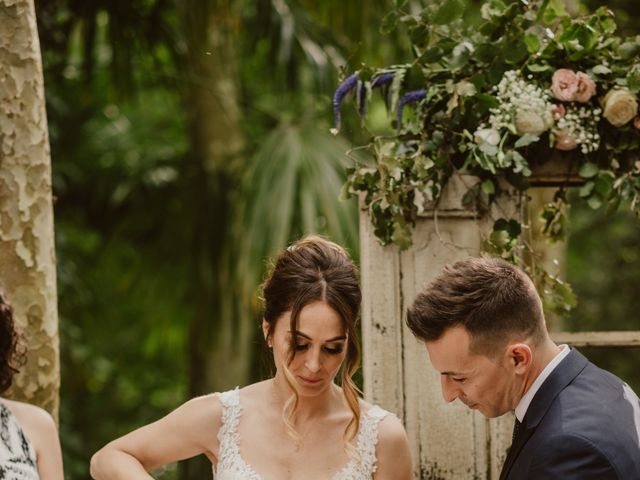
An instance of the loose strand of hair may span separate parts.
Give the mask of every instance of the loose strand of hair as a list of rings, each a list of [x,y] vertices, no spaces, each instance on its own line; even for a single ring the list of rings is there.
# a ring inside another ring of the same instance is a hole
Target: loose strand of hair
[[[283,420],[287,434],[295,441],[298,446],[302,443],[302,439],[295,428],[295,418],[299,404],[299,396],[297,383],[287,365],[283,365],[283,371],[285,379],[292,392],[292,394],[286,401],[283,408],[282,415]]]
[[[347,404],[352,413],[352,417],[347,425],[343,434],[343,440],[346,452],[349,457],[357,461],[361,461],[360,455],[357,449],[352,443],[358,433],[360,426],[360,416],[361,412],[358,394],[359,390],[352,379],[354,365],[345,365],[342,371],[342,375],[341,380],[343,393]]]

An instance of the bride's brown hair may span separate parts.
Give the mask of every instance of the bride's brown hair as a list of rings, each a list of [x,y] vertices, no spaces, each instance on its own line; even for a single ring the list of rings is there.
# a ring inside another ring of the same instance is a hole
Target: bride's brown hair
[[[352,378],[359,366],[360,358],[360,350],[356,334],[356,325],[360,311],[361,295],[357,270],[349,256],[342,247],[319,236],[311,236],[296,242],[277,257],[271,273],[263,285],[264,311],[264,318],[268,325],[268,338],[272,335],[277,320],[287,312],[291,312],[290,329],[291,333],[287,363],[283,365],[284,376],[293,394],[285,404],[283,417],[287,430],[296,440],[301,441],[293,425],[299,401],[297,382],[288,368],[296,354],[298,316],[306,305],[319,301],[325,302],[341,316],[347,339],[345,359],[341,369],[341,384],[346,402],[352,413],[352,417],[345,430],[343,437],[347,450],[353,454],[351,442],[357,434],[360,424],[360,416],[359,391]]]

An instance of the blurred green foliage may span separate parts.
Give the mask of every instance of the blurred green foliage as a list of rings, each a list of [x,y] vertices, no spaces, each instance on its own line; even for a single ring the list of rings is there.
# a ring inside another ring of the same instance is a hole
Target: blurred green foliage
[[[363,46],[377,37],[377,24],[391,3],[373,6],[367,2],[312,2],[285,0],[202,2],[202,12],[184,12],[185,4],[168,0],[98,1],[54,0],[37,4],[38,25],[43,56],[52,157],[55,204],[62,370],[61,433],[67,479],[87,479],[90,454],[108,441],[165,414],[187,398],[195,374],[189,362],[189,338],[196,307],[193,270],[208,267],[198,264],[198,220],[207,217],[212,234],[237,240],[226,248],[232,270],[220,296],[234,296],[246,315],[260,315],[256,288],[264,274],[267,258],[291,240],[311,232],[326,233],[349,248],[357,258],[357,216],[354,202],[340,203],[337,196],[344,181],[346,140],[330,136],[328,102],[342,66],[384,57],[395,50],[395,39],[374,49]],[[197,191],[200,159],[193,157],[188,112],[190,82],[202,82],[187,75],[187,36],[183,16],[190,13],[207,20],[207,12],[225,16],[233,27],[236,49],[238,98],[241,109],[244,163],[230,186],[235,204],[230,219],[218,218],[208,196]],[[161,478],[175,478],[179,471],[173,467],[157,474]],[[262,374],[256,361],[253,376]],[[249,340],[257,351],[258,338]]]

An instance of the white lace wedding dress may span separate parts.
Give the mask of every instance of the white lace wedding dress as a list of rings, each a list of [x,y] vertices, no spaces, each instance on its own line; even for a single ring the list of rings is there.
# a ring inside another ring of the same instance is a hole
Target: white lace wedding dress
[[[218,436],[220,442],[217,469],[214,469],[214,480],[263,480],[261,476],[248,464],[243,459],[239,450],[239,441],[238,426],[242,411],[239,390],[237,389],[217,394],[223,406],[222,423]],[[352,459],[339,471],[333,476],[332,480],[370,480],[376,469],[375,447],[377,442],[379,422],[390,413],[378,407],[374,406],[361,415],[360,430],[357,436],[357,450],[361,460]]]

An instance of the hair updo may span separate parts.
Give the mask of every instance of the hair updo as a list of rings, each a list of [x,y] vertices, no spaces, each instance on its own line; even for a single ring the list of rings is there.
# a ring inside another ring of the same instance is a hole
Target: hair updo
[[[283,367],[285,379],[294,393],[286,403],[283,416],[287,429],[295,438],[299,438],[293,427],[293,421],[299,401],[297,382],[287,367],[294,359],[296,352],[298,318],[301,311],[307,305],[320,301],[325,302],[341,316],[347,340],[346,353],[341,372],[341,384],[346,401],[353,415],[344,432],[345,445],[349,446],[359,429],[360,411],[358,390],[352,378],[359,367],[360,351],[356,333],[356,326],[360,310],[361,296],[357,269],[347,253],[342,247],[321,237],[311,236],[294,243],[277,257],[271,273],[263,285],[264,311],[264,318],[268,325],[268,336],[272,335],[277,321],[284,313],[291,312],[290,327],[291,333],[288,360]]]

